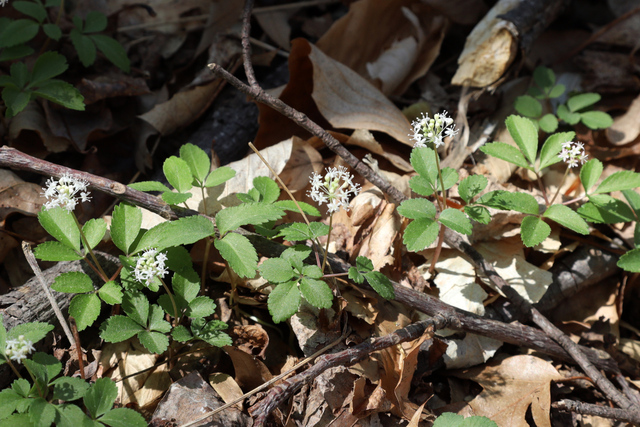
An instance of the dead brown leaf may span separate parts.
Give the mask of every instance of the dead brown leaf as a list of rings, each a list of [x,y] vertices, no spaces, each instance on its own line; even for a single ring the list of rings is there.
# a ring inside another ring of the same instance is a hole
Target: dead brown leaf
[[[456,377],[470,379],[480,384],[485,389],[468,404],[474,415],[489,417],[501,427],[529,427],[524,417],[530,406],[535,424],[540,427],[551,427],[549,416],[550,406],[550,382],[563,378],[550,363],[537,357],[528,355],[519,355],[496,360],[482,367],[475,368],[456,374]]]

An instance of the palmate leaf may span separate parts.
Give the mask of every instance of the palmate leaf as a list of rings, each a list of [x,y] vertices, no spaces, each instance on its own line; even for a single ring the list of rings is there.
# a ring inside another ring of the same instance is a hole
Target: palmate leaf
[[[80,251],[80,232],[71,212],[60,207],[56,207],[51,209],[42,209],[38,215],[38,220],[45,230],[57,240],[61,243],[79,253]]]
[[[472,232],[472,227],[471,223],[469,219],[464,213],[457,209],[453,208],[447,208],[439,215],[438,221],[447,227],[453,230],[463,234],[470,235]]]
[[[292,279],[294,274],[292,267],[289,261],[281,258],[270,258],[263,262],[258,269],[261,276],[266,280],[272,283],[281,283],[286,282]]]
[[[330,308],[333,298],[333,293],[325,281],[307,277],[303,277],[300,281],[300,291],[305,299],[312,305],[318,308]]]
[[[487,178],[482,175],[471,175],[462,180],[459,185],[458,190],[460,195],[466,203],[469,203],[473,197],[477,195],[485,189],[488,183]]]
[[[128,317],[121,315],[112,315],[103,325],[103,329],[99,336],[107,342],[115,343],[127,340],[135,335],[139,332],[144,330],[144,328],[136,322]]]
[[[137,207],[124,203],[120,203],[115,207],[112,215],[112,219],[110,231],[111,237],[115,245],[126,254],[129,254],[129,249],[137,237],[140,231],[142,222],[142,211]]]
[[[199,147],[190,143],[180,146],[180,159],[184,160],[188,165],[191,171],[192,176],[199,182],[204,184],[205,179],[209,173],[211,166],[211,162],[206,152]]]
[[[112,408],[115,401],[118,396],[118,389],[115,383],[110,378],[99,378],[85,395],[83,401],[86,407],[93,418],[100,417]]]
[[[34,254],[36,258],[45,261],[68,261],[79,260],[83,258],[83,256],[78,254],[72,249],[59,242],[43,242],[34,249]]]
[[[225,208],[216,214],[216,222],[221,236],[242,226],[251,224],[253,225],[262,224],[269,221],[274,221],[281,218],[285,213],[279,208],[269,204],[259,203],[249,203],[238,206]]]
[[[603,166],[602,162],[596,159],[592,159],[582,166],[580,173],[580,178],[583,185],[586,193],[589,194],[589,192],[593,186],[599,179],[603,171]]]
[[[99,218],[89,220],[85,223],[82,229],[88,244],[92,250],[102,239],[105,235],[107,229],[107,225],[103,218]]]
[[[435,151],[427,147],[420,147],[412,150],[410,161],[416,172],[430,184],[435,187],[436,181],[438,176],[436,159],[435,158],[436,154]]]
[[[526,159],[528,160],[529,164],[534,164],[535,162],[538,145],[538,133],[537,129],[531,120],[523,117],[513,115],[508,117],[505,121],[506,126],[511,136]]]
[[[258,192],[260,196],[258,201],[266,203],[272,203],[276,201],[280,195],[280,189],[274,180],[268,177],[260,176],[262,177],[254,177],[253,182],[254,187]]]
[[[467,215],[473,220],[482,224],[488,225],[491,220],[491,216],[487,208],[480,206],[465,206],[464,210]]]
[[[434,242],[438,235],[439,229],[439,225],[436,221],[426,218],[420,218],[412,221],[405,230],[403,241],[409,251],[417,252],[423,250]]]
[[[254,278],[257,265],[258,258],[256,250],[247,238],[238,234],[230,233],[225,236],[221,239],[215,240],[214,245],[221,255],[229,264],[236,274],[242,277],[249,278]],[[229,209],[228,207],[225,211]]]
[[[92,292],[95,290],[91,278],[86,274],[82,272],[67,272],[59,275],[55,278],[54,282],[51,286],[52,289],[58,292],[67,293],[81,293]]]
[[[426,199],[420,198],[415,199],[409,199],[404,201],[397,209],[398,213],[407,218],[414,219],[427,218],[431,219],[435,219],[436,211],[435,207],[433,203]]]
[[[191,189],[193,180],[189,164],[184,160],[176,156],[168,157],[163,164],[163,171],[168,181],[178,192],[183,193]]]
[[[149,331],[144,331],[138,332],[138,338],[143,346],[152,353],[161,354],[167,350],[169,343],[169,339],[167,335],[159,332]]]
[[[576,232],[577,233],[585,235],[589,234],[589,226],[579,214],[567,206],[556,204],[551,206],[544,212],[543,216],[551,219],[563,226]]]
[[[551,229],[549,225],[540,218],[535,216],[527,216],[522,220],[521,229],[521,238],[526,247],[532,247],[537,245],[546,239],[550,235]]]

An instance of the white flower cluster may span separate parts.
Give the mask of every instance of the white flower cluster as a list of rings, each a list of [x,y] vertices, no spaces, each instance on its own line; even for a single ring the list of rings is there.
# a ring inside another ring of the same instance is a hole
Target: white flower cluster
[[[444,137],[452,137],[458,134],[453,123],[453,119],[449,117],[446,110],[439,114],[434,114],[434,117],[430,119],[427,113],[423,113],[422,117],[413,121],[412,124],[413,133],[408,135],[415,141],[414,148],[419,147],[425,147],[430,144],[434,144],[436,148],[440,146],[444,143]]]
[[[44,195],[48,200],[43,207],[50,209],[59,206],[69,211],[74,211],[79,199],[83,202],[91,201],[87,191],[88,183],[82,180],[74,178],[70,175],[65,173],[58,181],[52,178],[46,181],[47,186],[44,190]]]
[[[588,156],[585,152],[583,143],[577,142],[573,142],[569,141],[562,144],[562,151],[558,155],[568,166],[570,168],[578,166],[578,162],[583,165],[586,161]]]
[[[25,339],[24,335],[20,335],[17,339],[6,340],[6,348],[5,353],[8,358],[18,363],[22,363],[22,360],[26,359],[29,354],[35,350],[31,341]]]
[[[165,262],[167,259],[166,253],[160,253],[155,249],[147,249],[138,260],[134,272],[135,278],[141,283],[146,286],[150,284],[154,277],[164,278],[168,271],[165,266]]]
[[[6,3],[7,5],[8,1],[8,0],[0,0],[0,6],[4,7]]]
[[[350,195],[356,196],[360,190],[359,185],[352,182],[353,176],[347,172],[346,167],[330,168],[325,169],[327,172],[323,180],[322,175],[314,172],[309,180],[313,188],[307,193],[311,198],[320,205],[327,202],[328,213],[331,214],[338,211],[342,205],[347,212],[349,208],[348,202]]]

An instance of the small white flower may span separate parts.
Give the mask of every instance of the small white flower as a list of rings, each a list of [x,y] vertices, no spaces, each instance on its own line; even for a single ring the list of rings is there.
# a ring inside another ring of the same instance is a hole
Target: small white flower
[[[17,363],[22,363],[22,360],[26,359],[29,354],[35,350],[31,341],[25,339],[24,335],[20,335],[17,339],[7,340],[6,345],[5,353],[8,358]]]
[[[8,0],[0,0],[0,6],[4,7],[6,3],[7,5],[8,1]]]
[[[166,253],[160,253],[155,249],[147,249],[138,260],[134,272],[135,278],[141,283],[146,286],[150,284],[154,277],[164,278],[168,271],[165,266],[165,262],[167,259]]]
[[[65,173],[59,180],[52,178],[46,181],[47,188],[43,188],[44,192],[43,195],[49,200],[44,204],[45,209],[50,209],[59,206],[69,211],[73,211],[79,200],[83,202],[91,201],[87,191],[88,183],[82,180],[74,178],[70,175]]]
[[[420,118],[412,121],[412,134],[408,134],[415,143],[413,147],[425,147],[429,144],[434,144],[436,148],[440,146],[444,143],[444,137],[454,137],[458,133],[453,123],[453,119],[449,117],[446,111],[440,114],[434,114],[434,117],[430,119],[428,114],[424,113]]]
[[[310,181],[312,188],[308,193],[311,198],[320,205],[327,203],[328,213],[331,214],[338,211],[342,205],[347,212],[349,209],[349,199],[350,195],[356,196],[360,190],[358,184],[354,184],[352,180],[354,178],[347,171],[346,167],[339,167],[337,168],[327,168],[324,180],[320,174],[313,172]]]
[[[585,152],[583,143],[567,141],[568,142],[563,143],[561,152],[558,155],[568,166],[570,168],[578,166],[578,162],[583,165],[586,161],[588,156]]]

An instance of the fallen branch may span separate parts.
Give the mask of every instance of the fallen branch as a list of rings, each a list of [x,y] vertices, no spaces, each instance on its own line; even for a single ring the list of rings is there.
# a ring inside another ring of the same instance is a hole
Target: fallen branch
[[[589,415],[636,424],[637,426],[637,421],[633,418],[629,418],[629,411],[617,408],[613,408],[565,399],[552,403],[552,407],[565,412],[572,412],[584,415]]]

